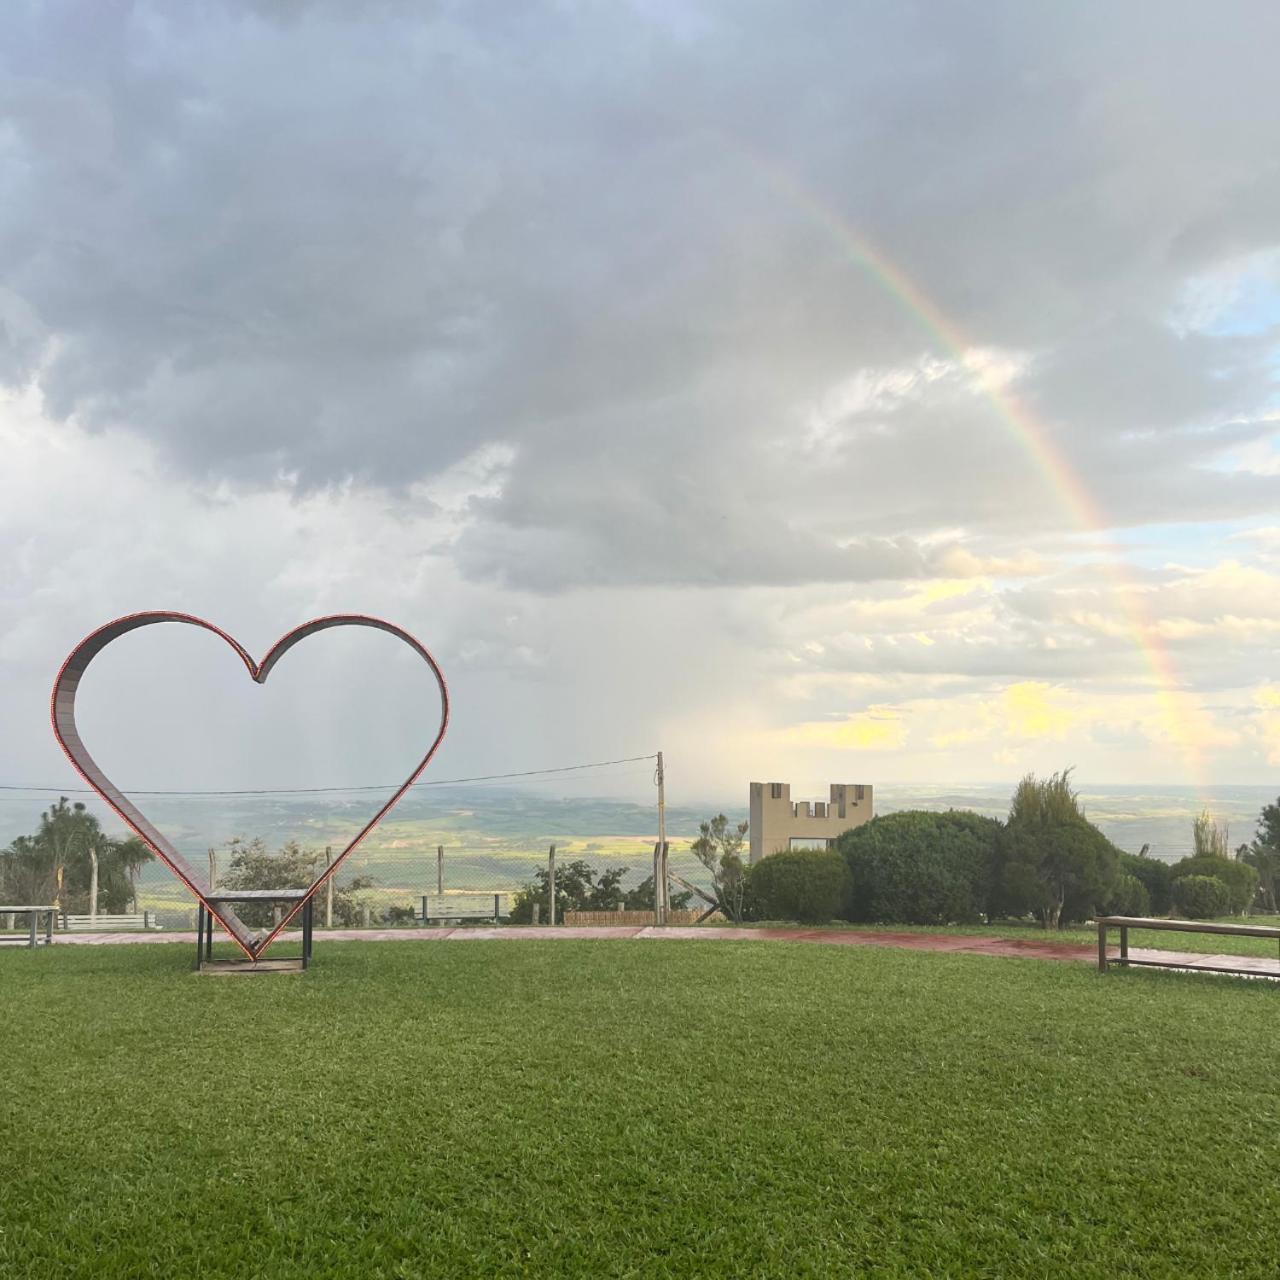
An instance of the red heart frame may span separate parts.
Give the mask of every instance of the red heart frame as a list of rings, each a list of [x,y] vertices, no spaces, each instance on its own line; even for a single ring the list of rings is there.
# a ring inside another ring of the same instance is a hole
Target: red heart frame
[[[315,893],[397,803],[427,767],[442,742],[449,722],[449,697],[444,675],[431,653],[410,634],[392,623],[364,615],[331,615],[309,621],[284,634],[257,663],[233,637],[205,619],[178,612],[156,611],[128,615],[99,627],[76,646],[64,662],[54,682],[51,700],[51,722],[56,739],[76,771],[128,826],[172,870],[228,932],[249,960],[256,961]],[[197,873],[167,839],[107,777],[94,760],[81,739],[75,721],[75,696],[91,660],[115,639],[141,627],[172,621],[201,627],[220,637],[239,655],[254,682],[262,685],[279,659],[299,641],[319,631],[340,626],[363,626],[385,631],[402,640],[427,663],[435,677],[441,696],[440,726],[428,750],[403,783],[307,890],[306,894],[265,938],[256,941],[233,912],[230,921],[212,907],[196,883]]]

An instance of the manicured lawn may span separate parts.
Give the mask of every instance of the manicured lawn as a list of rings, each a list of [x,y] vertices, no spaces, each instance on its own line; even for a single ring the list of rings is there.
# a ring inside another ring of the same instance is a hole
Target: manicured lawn
[[[1088,965],[805,945],[632,942],[330,944],[319,940],[316,967],[306,977],[212,978],[189,973],[187,946],[71,948],[0,953],[0,1115],[5,1161],[0,1190],[0,1276],[36,1276],[803,1275],[1274,1276],[1280,1235],[1274,1188],[1280,1183],[1280,990],[1267,983],[1147,972],[1095,974]]]

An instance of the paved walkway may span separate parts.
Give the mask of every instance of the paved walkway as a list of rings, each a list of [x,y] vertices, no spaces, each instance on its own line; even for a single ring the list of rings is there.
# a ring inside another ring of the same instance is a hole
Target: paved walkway
[[[505,927],[435,927],[411,929],[342,929],[317,931],[317,941],[324,945],[333,942],[455,942],[497,940],[669,940],[787,942],[844,946],[887,947],[911,950],[1096,963],[1097,947],[1045,939],[838,929],[699,927]],[[1275,962],[1267,958],[1217,955],[1131,948],[1129,953],[1134,960],[1151,959],[1174,965],[1230,964],[1263,975],[1278,977]],[[113,945],[183,943],[195,945],[195,932],[112,933],[55,933],[55,945]],[[1118,948],[1111,948],[1110,955],[1118,956]]]

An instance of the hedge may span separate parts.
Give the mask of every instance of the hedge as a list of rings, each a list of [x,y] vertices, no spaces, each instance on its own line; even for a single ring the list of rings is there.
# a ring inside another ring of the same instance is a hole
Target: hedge
[[[1244,914],[1252,904],[1256,895],[1259,878],[1255,868],[1236,859],[1204,854],[1185,858],[1174,865],[1171,871],[1174,883],[1175,902],[1177,880],[1182,878],[1210,876],[1222,882],[1227,892],[1227,906],[1219,914]]]
[[[770,855],[750,867],[747,882],[748,913],[753,919],[794,920],[806,923],[819,923],[844,916],[847,910],[851,883],[849,870],[843,858],[833,850],[813,849],[795,849]]]
[[[1175,905],[1182,916],[1189,919],[1207,919],[1227,914],[1229,897],[1227,885],[1215,876],[1186,875],[1175,878],[1173,885],[1173,893]]]
[[[1148,916],[1151,911],[1151,900],[1146,886],[1134,875],[1123,873],[1118,876],[1108,901],[1108,910],[1110,914],[1135,916]]]
[[[853,882],[851,920],[884,923],[945,924],[977,921],[987,910],[996,840],[1001,829],[999,821],[970,812],[951,810],[946,812],[906,811],[878,817],[841,835],[836,847],[847,861]]]
[[[1158,916],[1166,915],[1173,908],[1172,887],[1173,873],[1170,864],[1142,854],[1121,853],[1120,870],[1122,874],[1133,876],[1144,885],[1149,899],[1149,911]]]

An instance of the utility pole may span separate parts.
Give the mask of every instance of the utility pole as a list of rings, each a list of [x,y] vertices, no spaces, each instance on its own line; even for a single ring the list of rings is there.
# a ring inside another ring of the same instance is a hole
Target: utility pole
[[[548,876],[549,894],[549,925],[554,926],[556,922],[556,868],[555,863],[556,845],[552,843],[549,850]]]
[[[668,924],[669,898],[665,812],[665,777],[663,751],[658,751],[657,756],[656,781],[657,789],[658,841],[655,863],[655,920],[658,925]]]
[[[211,892],[217,889],[217,854],[215,849],[209,847],[208,852],[209,878],[209,888]]]

